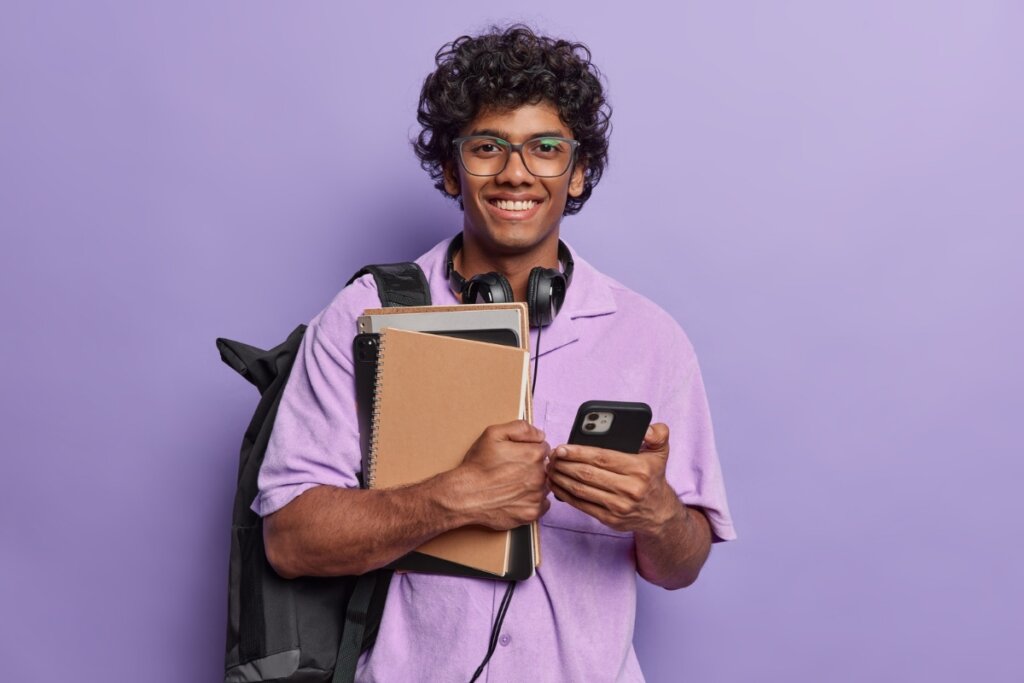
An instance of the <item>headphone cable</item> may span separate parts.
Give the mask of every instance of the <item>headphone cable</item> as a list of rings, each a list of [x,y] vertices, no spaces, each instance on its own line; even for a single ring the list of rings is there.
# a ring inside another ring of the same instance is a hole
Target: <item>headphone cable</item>
[[[537,380],[539,364],[541,334],[543,328],[538,326],[536,350],[534,358],[534,367],[533,380],[531,386],[531,398],[535,391]]]
[[[491,631],[487,653],[470,680],[470,683],[474,683],[480,676],[493,655],[497,645],[501,628],[509,607],[517,581],[510,581],[498,609]],[[534,370],[531,388],[531,396],[535,392],[538,374],[540,350],[540,344],[542,327],[538,327],[536,351],[534,358]]]
[[[517,581],[510,581],[498,609],[495,622],[491,632],[487,653],[485,657],[471,678],[469,683],[474,683],[479,678],[492,656],[496,648],[501,627],[508,609]]]

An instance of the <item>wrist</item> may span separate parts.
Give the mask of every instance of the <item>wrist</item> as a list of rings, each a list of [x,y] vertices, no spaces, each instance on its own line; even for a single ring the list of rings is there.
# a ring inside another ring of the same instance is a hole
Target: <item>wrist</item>
[[[685,528],[689,523],[689,513],[685,505],[676,497],[675,493],[665,481],[657,497],[658,502],[654,507],[652,513],[643,527],[634,533],[638,535],[657,538],[662,536],[666,529]]]
[[[459,475],[459,468],[444,472],[428,480],[429,491],[428,496],[432,508],[445,522],[446,530],[461,527],[475,522],[469,515],[465,503],[466,497],[461,490],[462,479]]]

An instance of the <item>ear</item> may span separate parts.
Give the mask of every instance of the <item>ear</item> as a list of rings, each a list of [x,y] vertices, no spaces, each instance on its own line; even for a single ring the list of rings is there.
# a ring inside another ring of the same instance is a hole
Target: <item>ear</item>
[[[568,194],[574,198],[582,195],[585,186],[584,179],[586,167],[585,163],[577,162],[573,169],[568,189]]]
[[[461,191],[458,173],[455,164],[449,162],[444,165],[444,187],[446,192],[453,197],[458,197]]]

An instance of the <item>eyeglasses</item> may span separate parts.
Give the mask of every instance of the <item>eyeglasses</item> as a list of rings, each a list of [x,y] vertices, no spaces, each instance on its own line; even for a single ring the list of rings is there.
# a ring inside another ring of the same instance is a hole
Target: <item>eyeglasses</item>
[[[580,141],[565,138],[548,136],[534,138],[520,144],[513,144],[500,138],[480,135],[456,138],[453,143],[457,150],[460,163],[465,171],[471,175],[480,176],[494,176],[500,174],[506,167],[513,152],[518,152],[528,172],[535,177],[555,177],[563,175],[571,167]]]

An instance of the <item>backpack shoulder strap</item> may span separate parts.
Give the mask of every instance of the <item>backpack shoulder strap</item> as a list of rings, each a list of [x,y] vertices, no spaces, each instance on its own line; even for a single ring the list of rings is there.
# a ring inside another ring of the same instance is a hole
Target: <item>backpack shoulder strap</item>
[[[365,274],[371,274],[376,284],[382,307],[411,306],[422,306],[431,305],[431,298],[428,284],[425,275],[419,265],[413,262],[366,265],[348,280],[346,286]]]
[[[359,656],[375,639],[383,609],[384,602],[392,574],[392,570],[380,569],[358,576],[347,607],[342,638],[339,648],[331,683],[350,683],[354,680]]]

